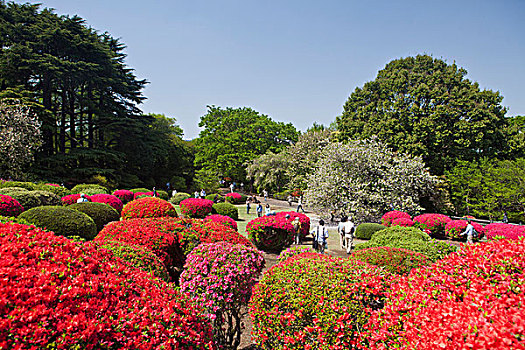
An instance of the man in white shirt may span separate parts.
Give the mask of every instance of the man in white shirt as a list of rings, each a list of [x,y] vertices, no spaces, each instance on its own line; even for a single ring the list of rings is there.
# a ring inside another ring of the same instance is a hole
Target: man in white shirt
[[[354,235],[355,227],[354,223],[349,219],[351,218],[347,218],[347,220],[344,224],[343,230],[344,234],[344,243],[346,247],[347,253],[348,254],[350,253],[353,245],[353,239]]]

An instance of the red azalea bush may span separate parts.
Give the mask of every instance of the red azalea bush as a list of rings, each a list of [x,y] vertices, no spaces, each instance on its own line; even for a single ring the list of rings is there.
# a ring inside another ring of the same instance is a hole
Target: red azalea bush
[[[96,194],[89,197],[92,202],[108,204],[120,213],[122,211],[123,207],[123,202],[117,197],[113,195],[105,194]]]
[[[412,218],[411,217],[408,213],[400,211],[397,211],[393,210],[395,211],[390,211],[384,214],[381,219],[381,223],[385,226],[389,227],[392,226],[394,220],[399,219],[406,219],[410,220]]]
[[[373,310],[381,307],[388,287],[389,274],[373,266],[359,261],[337,258],[315,253],[304,253],[289,258],[267,270],[253,290],[253,294],[249,304],[249,312],[253,325],[252,338],[257,345],[264,349],[352,349],[361,328]]]
[[[279,252],[293,243],[295,236],[294,228],[290,221],[281,216],[272,215],[255,218],[248,223],[246,227],[246,231],[250,240],[254,243],[257,248],[267,252]]]
[[[152,226],[164,233],[170,235],[172,235],[177,238],[180,246],[185,256],[187,256],[195,247],[201,243],[200,234],[197,230],[193,229],[190,224],[182,222],[182,218],[163,217],[159,218],[155,218],[143,219],[147,224]]]
[[[265,264],[264,258],[261,252],[253,248],[224,242],[201,244],[192,251],[187,258],[180,280],[181,291],[187,293],[198,301],[205,309],[208,317],[213,321],[214,337],[220,348],[231,349],[236,349],[240,342],[241,326],[241,308],[247,304],[251,296],[252,287],[256,284],[257,279]]]
[[[463,237],[463,240],[466,239],[466,236],[461,236],[461,235],[465,230],[469,222],[465,220],[452,220],[445,225],[445,235],[450,238],[455,239],[460,239]],[[475,230],[478,234],[479,239],[484,236],[485,231],[484,227],[480,224],[475,222],[471,222]]]
[[[525,313],[523,306],[525,299],[525,239],[505,240],[465,246],[457,253],[451,255],[427,268],[415,270],[392,285],[384,308],[375,312],[365,327],[361,339],[363,347],[373,350],[380,349],[469,349],[525,349]]]
[[[215,214],[209,216],[205,218],[205,221],[211,221],[223,224],[228,226],[237,231],[238,227],[236,221],[229,217],[224,215]]]
[[[412,269],[431,265],[432,261],[424,255],[407,249],[387,247],[382,246],[380,247],[376,247],[359,250],[353,253],[350,258],[385,268],[388,272],[407,275]]]
[[[452,221],[448,216],[441,214],[423,214],[418,216],[413,219],[415,226],[421,229],[426,232],[428,232],[424,230],[429,230],[432,237],[443,237],[445,233],[445,227],[448,222]]]
[[[131,201],[136,198],[134,198],[134,194],[132,191],[126,190],[115,190],[113,193],[113,195],[120,199],[123,203],[126,203]]]
[[[77,201],[81,196],[81,194],[70,194],[72,195],[67,195],[61,198],[62,204],[63,205],[65,206],[77,203]],[[89,201],[91,201],[90,196],[86,195],[85,194],[85,198]]]
[[[46,183],[45,185],[56,187],[62,187],[58,184],[52,183]]]
[[[238,193],[234,192],[230,193],[227,193],[225,196],[225,200],[231,203],[238,204],[240,204],[242,201],[242,195]]]
[[[397,218],[393,220],[391,226],[412,227],[413,225],[414,227],[414,221],[413,221],[409,218]]]
[[[280,218],[285,219],[286,215],[290,215],[290,222],[294,221],[297,216],[301,225],[301,235],[302,239],[306,238],[309,234],[310,230],[310,219],[307,215],[293,211],[287,211],[285,212],[280,212],[276,213],[276,216]]]
[[[519,225],[514,225],[502,223],[491,223],[485,227],[485,234],[488,240],[489,239],[499,238],[497,237],[512,239],[517,239],[520,237],[525,237],[525,226]]]
[[[197,198],[189,198],[180,202],[180,207],[182,215],[183,213],[186,217],[195,218],[204,218],[212,212],[212,208],[214,203],[212,200]]]
[[[108,223],[93,241],[99,242],[116,241],[127,244],[139,245],[148,249],[160,258],[166,267],[173,281],[176,281],[184,263],[184,254],[179,244],[180,237],[173,232],[167,232],[162,230],[157,227],[154,221],[140,218]],[[184,226],[180,225],[179,230],[184,230]]]
[[[121,216],[124,220],[134,218],[143,218],[162,217],[166,216],[173,217],[177,217],[177,213],[173,205],[166,201],[159,198],[151,197],[144,197],[132,201],[126,204],[122,210]]]
[[[210,322],[201,314],[201,310],[182,293],[159,280],[153,280],[146,272],[130,267],[108,252],[98,250],[89,245],[80,244],[33,227],[16,224],[0,224],[0,276],[0,315],[0,348],[5,349],[154,349],[163,348],[214,349]]]
[[[16,217],[24,211],[24,209],[20,203],[15,199],[9,196],[0,194],[0,216],[12,217]]]
[[[147,191],[149,192],[134,192],[134,196],[133,197],[134,201],[136,199],[148,197],[152,197],[153,196],[153,192],[151,191]]]
[[[219,242],[223,241],[235,244],[240,244],[244,245],[248,247],[254,247],[253,243],[245,237],[235,230],[229,227],[219,223],[211,221],[205,221],[197,219],[189,219],[189,220],[188,225],[198,233],[198,237],[201,243],[210,243]],[[186,222],[188,219],[185,219]]]

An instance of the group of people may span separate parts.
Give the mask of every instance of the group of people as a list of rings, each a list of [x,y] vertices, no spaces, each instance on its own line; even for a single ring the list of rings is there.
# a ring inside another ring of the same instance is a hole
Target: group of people
[[[203,189],[201,189],[200,193],[199,191],[195,191],[194,194],[194,198],[198,198],[205,199],[206,195],[206,191]]]
[[[355,226],[353,222],[347,216],[343,216],[337,228],[337,231],[340,237],[340,243],[342,249],[346,249],[347,255],[351,252],[353,245],[353,240],[355,232]],[[327,248],[327,240],[329,236],[328,230],[325,224],[324,220],[320,219],[318,224],[311,233],[313,237],[313,248],[320,253],[324,253]]]

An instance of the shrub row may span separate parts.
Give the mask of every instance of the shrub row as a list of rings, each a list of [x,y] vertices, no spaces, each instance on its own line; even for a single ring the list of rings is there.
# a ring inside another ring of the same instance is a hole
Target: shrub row
[[[295,236],[294,229],[290,221],[283,216],[272,215],[256,218],[248,223],[246,227],[246,231],[250,240],[254,243],[256,247],[264,251],[278,253],[293,243]]]

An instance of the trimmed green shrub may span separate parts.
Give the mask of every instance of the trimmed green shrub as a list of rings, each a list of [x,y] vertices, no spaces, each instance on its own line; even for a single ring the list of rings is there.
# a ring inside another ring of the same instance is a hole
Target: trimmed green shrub
[[[386,244],[395,241],[412,240],[426,241],[430,240],[430,236],[422,231],[416,228],[412,227],[407,227],[393,226],[374,233],[371,238],[372,241],[380,245],[388,245]]]
[[[30,191],[29,193],[33,195],[39,199],[41,204],[39,205],[44,206],[57,206],[62,205],[61,197],[60,197],[56,194],[48,191],[40,190],[36,190],[34,191]]]
[[[81,203],[76,203],[68,206],[69,209],[73,209],[82,212],[92,218],[95,223],[97,228],[97,232],[100,232],[104,227],[107,223],[114,221],[120,221],[120,214],[113,208],[109,205],[104,203],[88,202],[83,202]]]
[[[174,196],[170,198],[169,202],[173,204],[178,205],[184,200],[191,197],[190,194],[182,192],[178,192]]]
[[[374,233],[385,229],[385,226],[380,224],[374,223],[362,223],[356,228],[355,235],[358,239],[370,240],[372,236]]]
[[[353,253],[350,258],[381,267],[392,273],[403,275],[408,274],[412,269],[431,265],[432,261],[425,255],[406,249],[382,246],[359,250]]]
[[[284,191],[282,192],[278,192],[273,195],[274,198],[279,200],[286,201],[291,192],[289,191]]]
[[[0,223],[14,223],[27,225],[31,225],[32,224],[23,219],[16,217],[14,217],[0,216]]]
[[[156,193],[157,191],[157,196],[162,199],[167,201],[169,198],[169,196],[167,192],[162,190],[157,190]]]
[[[11,181],[8,181],[4,182],[0,182],[0,188],[15,187],[24,188],[31,191],[32,190],[36,190],[36,186],[34,183],[30,182]]]
[[[225,202],[224,196],[223,196],[219,194],[210,194],[206,196],[205,195],[205,199],[211,200],[215,202],[215,198],[217,195],[217,202],[215,203],[220,203]]]
[[[60,197],[60,198],[65,196],[71,194],[71,193],[67,188],[60,186],[59,187],[41,183],[36,185],[36,190],[39,190],[51,192],[55,194]]]
[[[134,193],[141,192],[149,192],[153,191],[151,189],[143,188],[136,188],[129,190]]]
[[[233,204],[225,202],[226,203],[219,203],[213,204],[212,211],[215,215],[216,214],[227,216],[235,220],[238,220],[238,208],[233,205]]]
[[[10,194],[10,196],[18,201],[24,208],[24,210],[29,210],[29,209],[41,206],[41,202],[39,198],[30,191],[26,191],[28,192],[19,192]]]
[[[19,187],[7,187],[5,188],[0,188],[0,194],[9,195],[18,193],[23,192],[30,192],[27,189]]]
[[[88,215],[68,207],[58,206],[41,206],[23,212],[19,217],[38,227],[47,229],[59,235],[68,236],[79,236],[88,240],[93,239],[97,233],[96,224]]]
[[[100,194],[109,194],[110,192],[108,189],[102,186],[94,184],[80,184],[75,186],[71,189],[71,193],[76,194],[84,193],[85,194],[91,196],[89,195]]]

